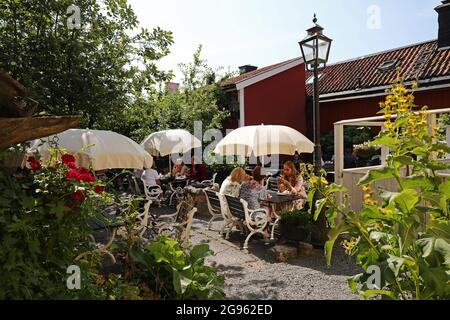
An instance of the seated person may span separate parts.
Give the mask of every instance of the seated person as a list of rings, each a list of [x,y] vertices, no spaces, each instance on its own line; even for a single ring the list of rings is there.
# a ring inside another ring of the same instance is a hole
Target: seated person
[[[261,208],[260,202],[261,196],[265,191],[264,182],[264,176],[261,175],[261,167],[258,166],[253,169],[252,178],[251,180],[243,183],[240,189],[239,197],[245,200],[248,204],[248,208],[251,210],[256,210]]]
[[[192,156],[191,160],[191,164],[192,166],[190,178],[194,181],[201,182],[207,179],[206,168],[206,164],[202,162],[199,162],[195,156]]]
[[[172,171],[172,177],[176,178],[179,177],[185,177],[188,175],[189,171],[188,167],[185,165],[182,159],[178,159],[176,162],[174,167]]]
[[[307,197],[306,191],[300,174],[296,171],[295,164],[291,161],[289,161],[283,164],[283,171],[281,176],[278,181],[278,187],[280,192],[285,193],[289,193],[289,194],[301,196],[303,198],[294,201],[294,209],[301,209],[304,207]]]
[[[226,195],[234,197],[239,197],[240,191],[241,186],[243,182],[250,180],[250,178],[246,173],[244,169],[240,167],[236,167],[231,173],[224,181],[221,186],[219,193],[223,195]]]
[[[160,185],[159,175],[157,171],[153,168],[155,167],[153,163],[153,166],[150,168],[145,169],[142,173],[141,178],[144,182],[147,187],[149,187],[149,189],[157,187]]]

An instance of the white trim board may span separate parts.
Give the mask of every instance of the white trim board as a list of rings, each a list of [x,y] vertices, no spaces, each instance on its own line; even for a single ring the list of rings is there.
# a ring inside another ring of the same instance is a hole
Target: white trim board
[[[278,67],[274,68],[250,78],[236,83],[236,89],[240,91],[241,90],[249,86],[259,82],[283,72],[300,65],[304,63],[304,62],[303,58],[298,58],[288,63],[282,65]]]
[[[245,95],[244,88],[243,88],[239,90],[239,108],[240,112],[239,127],[244,127],[245,125]]]

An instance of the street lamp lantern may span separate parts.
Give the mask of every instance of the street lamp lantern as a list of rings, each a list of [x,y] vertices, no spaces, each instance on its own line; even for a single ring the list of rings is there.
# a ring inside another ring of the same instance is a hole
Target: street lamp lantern
[[[315,68],[321,69],[325,67],[328,60],[332,40],[323,34],[324,28],[317,24],[317,19],[315,14],[314,16],[314,26],[308,29],[306,38],[299,43],[306,66],[309,71],[314,71],[314,67]]]

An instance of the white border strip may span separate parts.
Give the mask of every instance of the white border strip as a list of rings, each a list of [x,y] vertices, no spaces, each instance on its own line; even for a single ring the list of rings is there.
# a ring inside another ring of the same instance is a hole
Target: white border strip
[[[244,89],[244,88],[274,76],[285,71],[300,65],[304,63],[304,62],[303,58],[298,58],[290,62],[270,70],[262,73],[250,78],[236,83],[236,89],[239,90]]]

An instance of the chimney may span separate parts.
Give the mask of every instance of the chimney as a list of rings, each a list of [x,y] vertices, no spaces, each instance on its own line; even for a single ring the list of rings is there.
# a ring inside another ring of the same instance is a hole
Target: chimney
[[[245,65],[240,67],[239,66],[239,70],[241,75],[249,72],[254,71],[258,69],[258,67],[250,65]]]
[[[166,89],[169,95],[170,94],[171,94],[177,91],[179,87],[180,84],[178,83],[171,82],[167,82],[166,85]]]
[[[438,12],[439,18],[439,26],[438,45],[438,49],[442,50],[445,49],[450,49],[450,0],[444,0],[441,5],[434,9]]]

